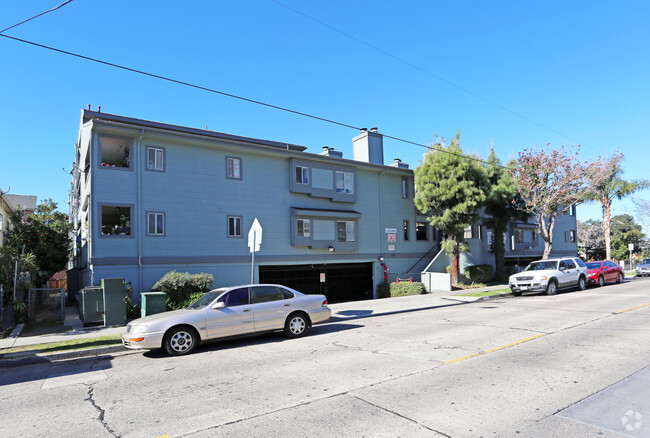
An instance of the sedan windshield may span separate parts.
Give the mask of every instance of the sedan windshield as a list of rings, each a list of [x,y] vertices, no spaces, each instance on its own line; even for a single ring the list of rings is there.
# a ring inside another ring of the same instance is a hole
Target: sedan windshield
[[[600,269],[601,265],[601,263],[599,262],[589,262],[587,263],[586,264],[588,269]]]
[[[550,270],[558,268],[557,267],[557,261],[540,261],[538,262],[534,262],[530,264],[526,267],[525,271]]]
[[[189,309],[197,309],[205,307],[208,305],[224,292],[223,290],[215,290],[208,292],[203,295],[187,307]]]

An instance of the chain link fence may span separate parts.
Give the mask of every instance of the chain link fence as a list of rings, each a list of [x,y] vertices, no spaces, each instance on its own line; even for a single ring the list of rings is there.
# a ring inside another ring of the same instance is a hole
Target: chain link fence
[[[28,293],[27,308],[27,318],[30,323],[36,323],[46,321],[59,321],[63,322],[65,319],[65,293],[64,289],[55,288],[31,288]]]

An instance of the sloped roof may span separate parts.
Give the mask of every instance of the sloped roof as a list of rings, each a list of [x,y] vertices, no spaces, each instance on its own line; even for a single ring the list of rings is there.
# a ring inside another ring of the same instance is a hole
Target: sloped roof
[[[9,204],[14,211],[18,205],[24,210],[28,210],[33,211],[36,209],[37,201],[37,196],[26,195],[3,194],[3,196]]]

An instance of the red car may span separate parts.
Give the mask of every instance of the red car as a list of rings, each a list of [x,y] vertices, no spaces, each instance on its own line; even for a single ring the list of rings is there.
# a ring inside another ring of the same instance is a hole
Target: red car
[[[622,267],[610,261],[590,261],[586,263],[589,275],[589,284],[597,284],[602,287],[609,282],[623,283],[624,279],[624,275]]]

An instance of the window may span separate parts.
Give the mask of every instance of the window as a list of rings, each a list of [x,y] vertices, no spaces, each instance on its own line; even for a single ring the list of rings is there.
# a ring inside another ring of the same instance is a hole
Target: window
[[[226,160],[227,167],[226,174],[227,178],[232,179],[242,179],[241,172],[241,159],[237,158],[227,157]]]
[[[131,226],[130,219],[131,208],[126,206],[111,206],[103,205],[101,208],[101,235],[130,235]]]
[[[574,205],[573,204],[570,208],[570,214],[571,216],[575,216],[576,214],[576,206]]]
[[[130,163],[129,157],[130,149],[130,139],[103,136],[100,140],[101,150],[101,167],[110,168],[130,168]]]
[[[575,263],[571,260],[566,260],[566,264],[568,269],[575,269],[576,267]]]
[[[239,216],[228,216],[228,237],[242,237],[241,220],[242,218]]]
[[[409,239],[409,222],[408,220],[404,220],[403,223],[403,231],[404,241],[408,241]]]
[[[402,198],[408,198],[408,179],[406,178],[402,178],[401,183],[402,194]]]
[[[4,230],[3,229],[3,216],[0,212],[0,231]]]
[[[536,243],[538,240],[538,235],[536,231],[535,230],[531,230],[532,235],[531,240],[532,242]]]
[[[337,221],[337,242],[355,242],[355,221]]]
[[[296,182],[300,184],[309,184],[309,169],[308,167],[296,166]]]
[[[416,222],[416,240],[420,241],[424,241],[428,240],[427,231],[428,226],[426,222]]]
[[[471,238],[473,237],[472,228],[471,226],[464,228],[464,238],[467,239]]]
[[[519,244],[523,244],[524,240],[524,230],[522,229],[515,229],[514,232],[515,239],[515,243]]]
[[[231,291],[226,294],[220,298],[218,302],[223,302],[225,307],[230,307],[250,304],[249,292],[249,288],[239,288]]]
[[[162,236],[165,234],[164,229],[164,213],[156,213],[149,212],[147,215],[147,234],[151,236]]]
[[[353,194],[354,192],[354,174],[351,172],[345,172],[337,171],[335,174],[336,192],[340,193]]]
[[[569,234],[569,238],[570,242],[575,242],[576,240],[576,234],[575,230],[570,230]]]
[[[147,170],[164,171],[164,149],[155,147],[147,147]]]
[[[297,222],[297,226],[298,236],[301,237],[310,237],[311,233],[311,223],[309,219],[298,219]]]
[[[252,286],[253,296],[253,303],[255,304],[274,301],[278,301],[286,298],[280,289],[274,286]]]

